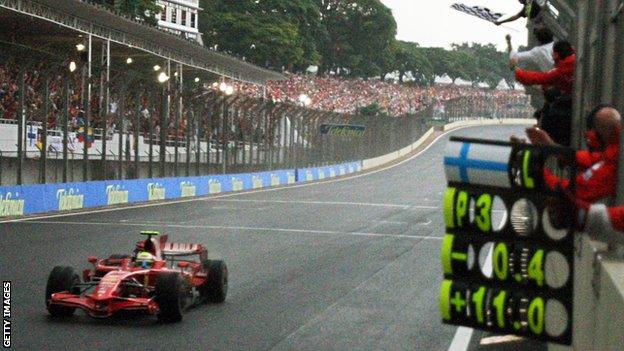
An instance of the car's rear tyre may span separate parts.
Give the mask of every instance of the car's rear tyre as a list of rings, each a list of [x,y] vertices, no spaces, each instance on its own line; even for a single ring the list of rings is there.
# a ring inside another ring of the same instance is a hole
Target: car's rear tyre
[[[74,271],[72,267],[56,266],[51,272],[48,279],[46,289],[46,296],[45,300],[46,306],[51,316],[56,317],[68,317],[73,315],[75,308],[53,304],[50,304],[50,299],[52,294],[66,291],[71,293],[78,294],[79,292],[75,286],[80,283],[80,278]]]
[[[167,323],[178,322],[182,320],[182,312],[185,306],[186,301],[185,290],[185,284],[181,276],[177,273],[165,273],[158,276],[157,279],[155,289],[155,300],[158,304],[160,310],[157,316],[159,320]]]
[[[228,285],[228,270],[226,265],[223,261],[217,260],[205,260],[203,263],[204,268],[207,272],[208,276],[206,282],[201,286],[200,291],[201,295],[205,302],[221,303],[225,301],[227,295]]]

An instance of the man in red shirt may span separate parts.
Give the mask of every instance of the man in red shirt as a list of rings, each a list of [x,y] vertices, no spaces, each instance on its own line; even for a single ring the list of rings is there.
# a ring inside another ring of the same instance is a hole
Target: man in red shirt
[[[539,121],[539,126],[546,131],[559,144],[566,146],[570,146],[571,134],[571,115],[572,105],[571,94],[573,90],[576,57],[573,49],[570,43],[566,41],[558,41],[553,46],[552,56],[555,63],[555,67],[547,72],[529,71],[515,67],[515,62],[511,62],[515,72],[516,80],[521,83],[528,86],[535,85],[541,85],[546,102],[543,108],[536,113],[536,117]]]
[[[612,106],[603,104],[596,107],[589,115],[587,121],[588,131],[586,135],[589,150],[581,150],[576,153],[577,172],[574,198],[587,203],[594,203],[600,201],[609,202],[616,193],[621,129],[622,130],[621,117],[618,111]],[[546,132],[538,128],[528,128],[527,135],[534,145],[555,145],[555,143]],[[569,185],[569,180],[560,179],[553,175],[549,170],[545,168],[544,175],[545,182],[551,188],[558,188],[566,189]]]
[[[574,50],[568,41],[557,41],[553,47],[553,58],[555,62],[555,68],[547,72],[531,71],[523,70],[519,68],[515,68],[515,75],[517,81],[525,85],[541,85],[546,88],[551,87],[559,89],[562,93],[570,95],[573,90],[574,75],[575,71],[576,56]]]

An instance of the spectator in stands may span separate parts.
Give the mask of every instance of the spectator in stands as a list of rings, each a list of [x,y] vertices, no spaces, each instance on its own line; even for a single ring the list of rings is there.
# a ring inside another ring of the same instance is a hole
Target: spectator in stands
[[[528,51],[518,52],[512,49],[511,38],[509,35],[506,37],[510,54],[510,66],[534,67],[539,71],[545,72],[549,71],[554,67],[553,50],[554,45],[552,32],[547,28],[543,26],[539,26],[534,29],[533,34],[538,41],[539,45]]]
[[[494,22],[497,26],[506,23],[512,22],[517,20],[521,18],[526,18],[533,21],[537,21],[542,10],[545,4],[545,0],[518,0],[523,6],[521,10],[515,15],[507,19]]]

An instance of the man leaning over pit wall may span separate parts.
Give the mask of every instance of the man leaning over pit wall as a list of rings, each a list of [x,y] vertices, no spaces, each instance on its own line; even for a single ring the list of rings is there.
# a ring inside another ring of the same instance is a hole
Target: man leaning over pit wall
[[[624,207],[608,207],[614,200],[617,189],[617,179],[622,123],[621,116],[615,107],[607,104],[601,104],[594,108],[587,117],[587,130],[585,134],[588,150],[580,150],[576,152],[576,162],[578,170],[574,192],[570,196],[576,204],[579,211],[579,222],[590,235],[612,232],[616,230],[624,231]],[[547,132],[537,127],[533,127],[526,130],[527,136],[533,145],[558,145]],[[544,177],[547,186],[553,189],[568,189],[570,181],[558,178],[545,168]],[[512,142],[523,142],[518,137],[512,137]]]

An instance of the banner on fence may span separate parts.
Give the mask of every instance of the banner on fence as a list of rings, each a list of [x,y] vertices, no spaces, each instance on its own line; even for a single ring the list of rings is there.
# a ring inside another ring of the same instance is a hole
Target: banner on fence
[[[367,127],[359,125],[341,124],[322,124],[320,127],[320,133],[324,135],[343,136],[362,137],[364,134]]]

